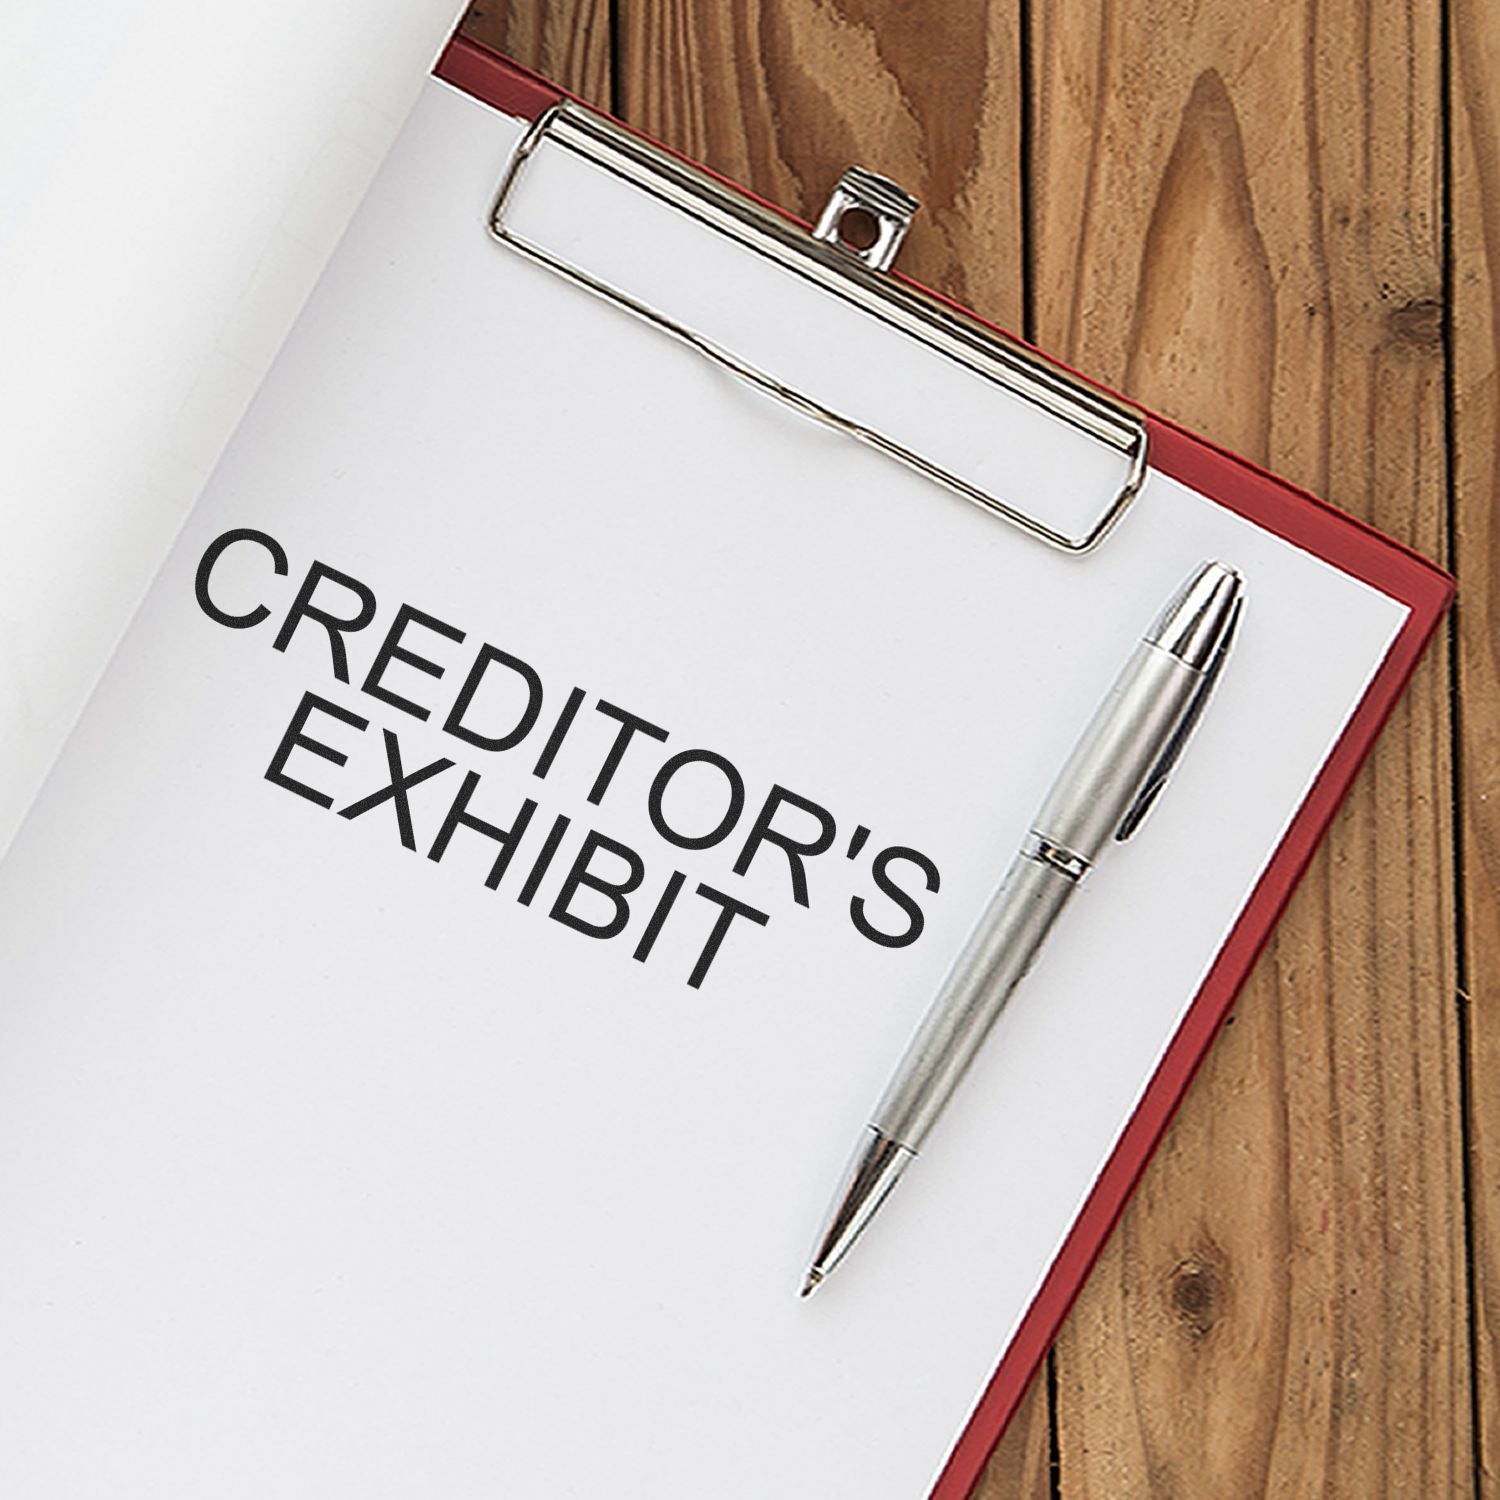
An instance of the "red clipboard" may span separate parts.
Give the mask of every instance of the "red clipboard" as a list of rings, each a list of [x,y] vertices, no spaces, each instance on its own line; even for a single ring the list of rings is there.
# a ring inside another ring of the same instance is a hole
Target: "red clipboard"
[[[1212,966],[981,1398],[932,1491],[932,1500],[959,1500],[969,1495],[1059,1328],[1275,924],[1451,601],[1455,585],[1450,575],[1413,551],[1282,479],[1159,416],[1146,412],[1151,466],[1407,606],[1409,613]],[[433,69],[437,77],[498,110],[533,121],[570,95],[565,91],[466,37],[452,39]],[[763,201],[730,183],[730,187],[756,203]]]

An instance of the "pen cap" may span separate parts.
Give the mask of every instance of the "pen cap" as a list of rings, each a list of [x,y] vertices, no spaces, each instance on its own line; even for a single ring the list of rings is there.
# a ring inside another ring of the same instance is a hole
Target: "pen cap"
[[[1202,703],[1203,691],[1237,616],[1241,583],[1236,572],[1216,562],[1200,567],[1173,596],[1133,652],[1073,750],[1031,827],[1042,839],[1090,865],[1146,791],[1159,782],[1161,769],[1173,758]]]

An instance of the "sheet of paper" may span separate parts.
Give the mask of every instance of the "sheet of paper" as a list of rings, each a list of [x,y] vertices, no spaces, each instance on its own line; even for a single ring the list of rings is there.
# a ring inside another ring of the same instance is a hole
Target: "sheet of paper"
[[[520,124],[432,83],[223,460],[0,874],[0,1489],[37,1496],[702,1496],[830,1495],[905,1500],[925,1495],[1218,946],[1402,620],[1403,607],[1158,474],[1108,545],[1083,563],[1051,552],[894,463],[751,392],[686,348],[489,242],[482,219]],[[1241,569],[1249,602],[1233,661],[1178,775],[1134,841],[1094,872],[925,1153],[846,1266],[809,1302],[796,1289],[828,1196],[873,1100],[1067,749],[1139,633],[1187,570],[1208,556]],[[313,570],[312,607],[361,629],[285,623]],[[392,657],[369,677],[403,604],[416,608]],[[756,827],[828,849],[795,861]]]
[[[44,0],[7,0],[0,10],[0,462],[5,476],[0,582],[0,848],[4,849],[160,561],[359,201],[461,8],[455,0],[270,0],[209,11],[186,0],[115,0],[80,24]]]

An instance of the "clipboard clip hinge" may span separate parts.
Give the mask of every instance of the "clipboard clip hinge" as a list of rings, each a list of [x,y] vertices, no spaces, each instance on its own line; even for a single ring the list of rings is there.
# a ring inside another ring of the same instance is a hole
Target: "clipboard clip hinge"
[[[820,241],[837,247],[877,272],[890,269],[920,203],[892,181],[855,165],[844,171],[813,230],[813,236]]]

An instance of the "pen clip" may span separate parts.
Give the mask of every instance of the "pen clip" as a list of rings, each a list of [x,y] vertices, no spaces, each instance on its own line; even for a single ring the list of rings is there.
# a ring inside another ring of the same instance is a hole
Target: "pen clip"
[[[1124,814],[1114,836],[1116,841],[1123,842],[1135,833],[1164,786],[1194,730],[1221,672],[1238,626],[1243,600],[1236,600],[1213,658],[1203,672],[1201,680],[1161,753],[1147,774],[1135,798]]]

